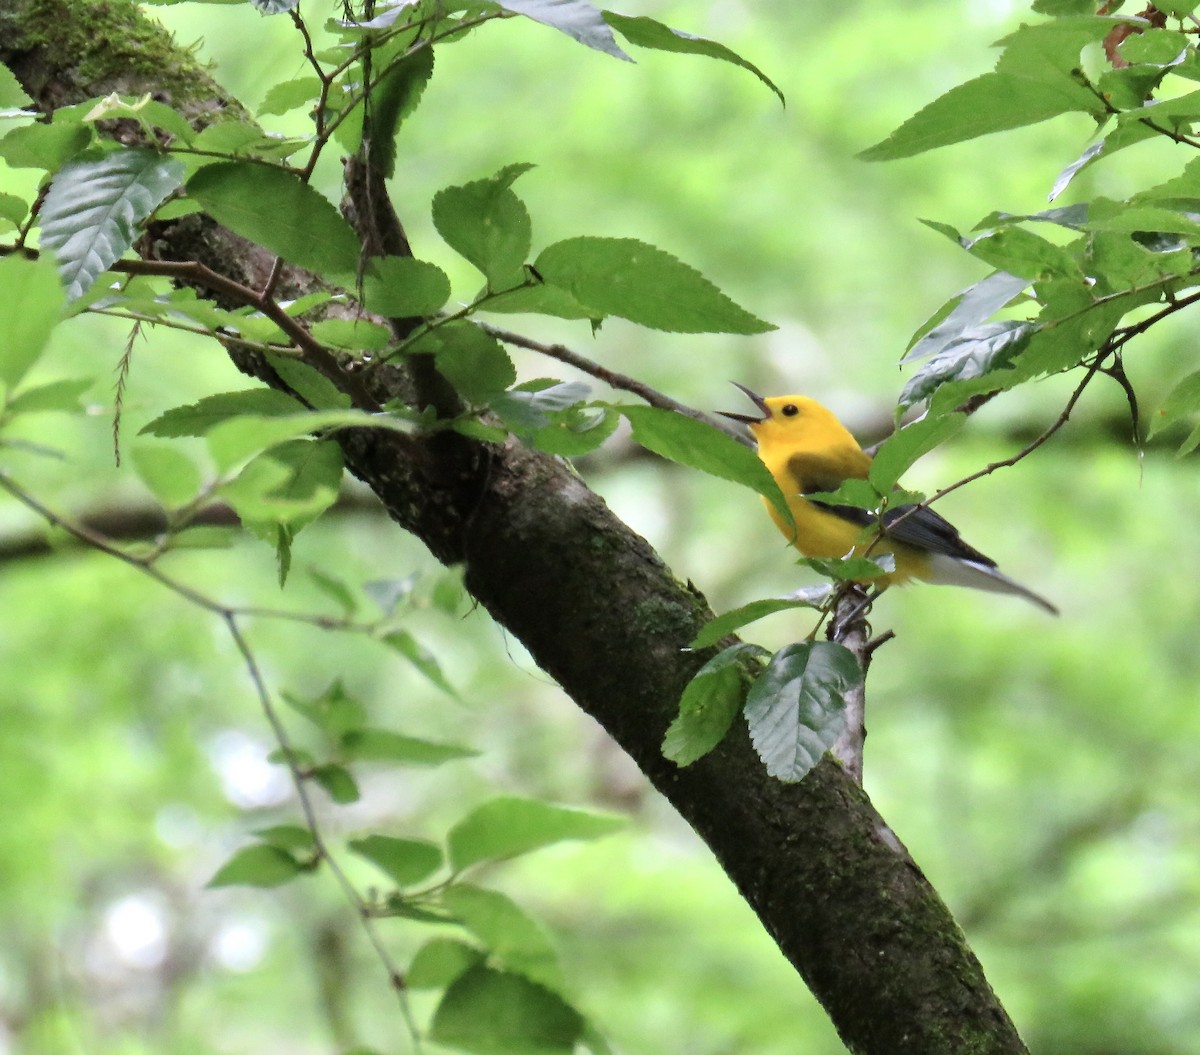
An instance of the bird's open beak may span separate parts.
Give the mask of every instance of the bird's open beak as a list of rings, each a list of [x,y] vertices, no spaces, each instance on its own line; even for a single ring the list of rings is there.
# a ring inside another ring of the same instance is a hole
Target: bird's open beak
[[[761,412],[761,416],[755,417],[732,412],[718,411],[720,415],[736,421],[750,425],[757,424],[768,419],[771,415],[764,398],[755,393],[746,387],[736,382],[730,382],[749,398]]]

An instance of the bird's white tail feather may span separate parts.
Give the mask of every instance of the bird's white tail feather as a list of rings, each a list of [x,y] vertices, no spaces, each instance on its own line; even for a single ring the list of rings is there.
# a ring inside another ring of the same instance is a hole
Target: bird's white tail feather
[[[1014,594],[1022,597],[1053,615],[1058,615],[1059,611],[1053,604],[1026,587],[1002,574],[993,567],[973,561],[956,558],[943,554],[931,554],[928,574],[919,577],[925,581],[936,584],[955,585],[993,592]]]

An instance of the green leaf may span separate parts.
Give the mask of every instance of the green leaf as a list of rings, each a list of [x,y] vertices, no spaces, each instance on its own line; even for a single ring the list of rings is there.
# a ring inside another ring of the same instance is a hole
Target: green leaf
[[[778,612],[802,607],[809,608],[818,607],[811,598],[806,597],[769,598],[753,601],[715,617],[707,622],[696,636],[689,644],[689,648],[700,650],[713,646],[724,637],[748,624]]]
[[[288,415],[263,417],[248,414],[226,419],[211,426],[207,433],[208,446],[219,468],[224,472],[251,455],[298,437],[345,428],[378,428],[407,433],[411,430],[411,424],[391,414],[366,412],[348,409],[308,412]]]
[[[93,135],[91,127],[78,122],[66,120],[49,124],[37,123],[14,129],[0,139],[0,158],[13,168],[33,168],[53,172],[71,158],[83,151],[92,141]]]
[[[351,760],[386,761],[411,765],[434,766],[458,759],[477,756],[479,752],[464,746],[416,738],[389,730],[373,728],[357,728],[344,733],[341,739],[342,752]]]
[[[558,412],[551,423],[534,433],[529,439],[532,446],[547,453],[564,457],[579,457],[599,447],[616,429],[621,416],[613,409],[605,407],[584,407]]]
[[[263,522],[275,525],[287,525],[293,535],[317,517],[336,501],[343,471],[341,448],[334,442],[299,439],[276,444],[250,461],[234,479],[220,487],[220,493],[236,511],[243,522]]]
[[[371,115],[373,134],[371,145],[371,161],[389,178],[394,175],[396,150],[395,137],[402,123],[416,108],[434,71],[434,48],[424,47],[411,53],[392,66],[371,93]]]
[[[269,88],[257,110],[258,115],[281,115],[302,107],[313,105],[319,97],[321,89],[321,80],[313,75],[275,83]]]
[[[74,413],[83,411],[79,398],[95,384],[94,378],[74,378],[56,381],[25,388],[11,398],[4,410],[7,415],[38,412],[56,411]]]
[[[878,448],[873,457],[868,477],[871,485],[880,495],[887,495],[898,482],[903,473],[922,456],[958,432],[966,422],[966,415],[958,413],[952,413],[940,417],[926,416],[896,431]]]
[[[461,1049],[474,1055],[571,1055],[586,1026],[583,1017],[555,993],[519,975],[479,964],[462,973],[447,989],[434,1015],[428,1036],[435,1043]]]
[[[1021,227],[1009,226],[1000,229],[986,232],[973,239],[964,240],[962,244],[968,252],[996,268],[1012,275],[1032,281],[1058,277],[1067,277],[1082,280],[1079,264],[1069,251]]]
[[[560,287],[600,316],[614,315],[650,328],[671,332],[759,334],[777,328],[744,310],[695,269],[662,250],[636,239],[590,237],[584,236],[558,242],[544,249],[533,266],[547,283]]]
[[[555,952],[543,928],[512,900],[502,893],[466,884],[455,884],[447,889],[442,896],[442,904],[467,929],[480,939],[492,956],[505,966],[540,984],[553,988],[561,986],[562,980]]]
[[[363,298],[366,309],[389,318],[425,317],[435,314],[445,305],[451,294],[451,284],[446,274],[434,264],[408,257],[387,256],[371,259],[363,279]]]
[[[276,167],[242,161],[231,161],[205,166],[188,180],[187,191],[219,222],[291,262],[330,278],[355,274],[360,248],[358,238],[332,204],[299,177]]]
[[[711,425],[675,412],[655,407],[621,406],[620,410],[630,422],[635,441],[658,455],[721,478],[748,486],[771,501],[789,523],[791,518],[785,499],[773,477],[752,449]]]
[[[149,93],[140,97],[122,97],[114,93],[97,102],[82,119],[87,123],[105,120],[134,119],[152,134],[156,129],[166,133],[185,143],[191,143],[197,134],[183,115],[168,105],[152,98]]]
[[[325,790],[334,803],[342,805],[358,801],[360,794],[357,784],[349,770],[341,765],[331,763],[314,767],[306,775]]]
[[[510,358],[499,341],[473,323],[463,320],[457,320],[438,326],[417,338],[410,348],[411,353],[433,353],[438,370],[469,403],[486,403],[492,397],[508,388],[516,379],[516,371]]]
[[[488,405],[513,431],[523,433],[535,432],[551,424],[553,417],[557,412],[569,409],[585,401],[590,393],[590,386],[581,382],[543,381],[525,383],[492,399]]]
[[[455,871],[461,871],[482,861],[503,859],[523,854],[560,841],[596,839],[624,827],[624,821],[617,817],[555,806],[541,801],[507,797],[499,797],[479,806],[456,824],[448,834],[449,858]]]
[[[524,313],[545,315],[572,320],[590,319],[596,325],[602,320],[603,313],[583,305],[564,289],[544,283],[540,278],[535,278],[526,267],[527,276],[522,284],[498,293],[493,293],[479,302],[478,311],[505,314],[517,314]]]
[[[132,448],[133,463],[138,475],[158,501],[167,509],[177,509],[189,503],[200,491],[202,480],[200,472],[191,460],[174,446],[138,442]]]
[[[1006,387],[995,375],[1007,369],[1021,350],[1028,345],[1035,328],[1032,324],[1022,321],[1008,321],[983,325],[962,331],[918,369],[903,389],[899,402],[901,411],[928,399],[950,383],[979,382],[983,379],[992,379],[996,388]],[[973,390],[982,391],[986,386],[981,384]]]
[[[207,885],[213,887],[244,885],[259,887],[275,887],[294,879],[307,870],[290,853],[274,845],[260,843],[243,848],[235,853],[216,873]]]
[[[934,316],[935,321],[927,322],[915,335],[901,363],[906,363],[935,355],[960,338],[968,330],[972,330],[1023,292],[1030,284],[1029,280],[1001,272],[996,272],[958,294]]]
[[[630,17],[606,10],[602,12],[605,21],[631,44],[649,49],[706,56],[738,66],[750,72],[777,95],[781,104],[785,103],[784,95],[778,86],[760,69],[720,43],[688,34],[665,25],[649,17]]]
[[[1149,428],[1149,436],[1153,437],[1165,429],[1200,412],[1200,370],[1186,376],[1176,383],[1152,419]]]
[[[362,727],[366,717],[366,709],[361,702],[346,691],[340,680],[336,680],[320,695],[307,700],[286,692],[281,694],[283,700],[296,711],[315,725],[331,739],[335,740]]]
[[[666,731],[662,747],[662,754],[682,768],[711,752],[724,737],[741,707],[744,695],[744,684],[740,661],[744,656],[766,654],[766,650],[752,644],[739,643],[724,650],[703,665],[687,685],[681,697],[678,714]]]
[[[10,224],[13,228],[17,228],[23,223],[29,212],[29,205],[25,200],[15,195],[0,192],[0,220]]]
[[[118,150],[96,161],[68,162],[54,177],[39,216],[42,246],[54,252],[69,301],[83,296],[102,273],[128,250],[137,236],[139,224],[182,182],[185,169],[181,162],[149,150]]]
[[[531,225],[526,207],[510,186],[521,175],[533,167],[529,164],[514,164],[506,167],[490,178],[443,189],[433,198],[432,217],[438,232],[448,245],[478,268],[486,277],[490,287],[502,288],[519,282],[522,268],[530,251]]]
[[[165,412],[142,428],[139,433],[168,438],[205,436],[216,424],[244,415],[267,416],[289,416],[295,414],[299,406],[294,398],[275,390],[260,388],[215,394],[205,397],[195,403],[174,408]]]
[[[41,355],[55,326],[61,318],[65,298],[57,277],[53,261],[46,257],[30,261],[17,253],[0,259],[0,288],[3,292],[3,306],[0,311],[0,382],[11,391]]]
[[[745,711],[752,742],[771,776],[786,782],[799,781],[818,763],[823,755],[837,740],[844,728],[844,696],[861,685],[862,673],[852,653],[842,646],[831,642],[803,643],[786,646],[777,653],[749,691]]]
[[[443,860],[442,849],[432,842],[373,834],[361,839],[349,841],[348,846],[351,851],[372,862],[401,887],[411,886],[429,877],[441,867]]]
[[[626,61],[633,61],[618,45],[609,26],[599,10],[585,0],[495,0],[500,8],[526,17],[561,31],[584,45]]]
[[[458,695],[443,673],[435,656],[406,630],[393,630],[381,636],[379,640],[405,658],[433,684],[455,699]]]
[[[895,572],[895,558],[891,553],[885,553],[874,557],[812,558],[800,558],[796,563],[801,566],[809,567],[822,575],[840,582],[857,582],[868,581],[881,575]]]
[[[365,350],[375,352],[384,351],[393,337],[392,331],[387,327],[361,318],[353,319],[329,318],[314,323],[310,330],[312,336],[323,344],[346,350]]]
[[[290,824],[281,824],[257,830],[253,834],[263,842],[293,854],[310,855],[316,850],[316,844],[312,831],[305,826]]]
[[[19,110],[24,109],[32,105],[33,101],[24,90],[15,75],[6,65],[0,64],[0,110]]]
[[[290,389],[316,410],[329,410],[348,409],[351,405],[351,397],[342,391],[326,376],[307,363],[289,356],[267,353],[266,357],[269,364]],[[295,412],[296,407],[294,403],[291,410]]]
[[[340,607],[345,618],[349,619],[355,614],[358,608],[358,601],[352,589],[345,581],[334,575],[325,572],[317,568],[308,568],[308,575],[313,584],[327,597]]]
[[[448,987],[452,982],[472,967],[482,963],[486,956],[481,950],[464,942],[446,938],[436,938],[429,941],[417,951],[405,975],[408,986],[414,989],[432,988],[441,989]]]

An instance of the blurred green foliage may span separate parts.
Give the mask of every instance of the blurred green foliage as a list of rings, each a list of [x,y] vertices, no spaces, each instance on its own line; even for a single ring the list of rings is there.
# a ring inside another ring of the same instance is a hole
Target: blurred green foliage
[[[1073,1055],[1200,1054],[1200,809],[1197,805],[1197,493],[1192,465],[1163,444],[1134,450],[1117,388],[1093,389],[1064,432],[1033,458],[957,492],[938,507],[982,550],[1062,605],[1060,622],[1007,599],[920,587],[887,595],[874,617],[898,636],[878,653],[869,683],[866,789],[954,910],[1032,1050]],[[727,43],[781,84],[788,109],[744,71],[698,58],[642,53],[635,68],[573,46],[549,30],[501,23],[442,53],[423,104],[401,133],[393,198],[419,255],[436,239],[429,218],[433,192],[529,160],[521,191],[534,218],[534,250],[575,233],[640,237],[681,256],[779,331],[761,338],[654,334],[611,320],[593,341],[584,324],[548,324],[539,337],[566,340],[692,405],[730,407],[730,378],[764,391],[805,390],[836,408],[864,440],[883,432],[904,376],[895,367],[913,329],[944,299],[985,272],[916,217],[967,227],[991,209],[1034,211],[1092,129],[1079,115],[880,167],[853,159],[929,99],[991,66],[986,46],[1026,15],[1020,5],[857,2],[817,8],[759,0],[696,6],[647,3],[636,11]],[[407,1050],[388,985],[336,887],[322,875],[273,891],[204,888],[216,870],[255,830],[298,819],[282,768],[265,762],[273,743],[242,665],[216,622],[123,566],[57,539],[52,554],[6,560],[0,570],[0,1052],[74,1052]],[[318,566],[350,584],[415,576],[413,630],[462,698],[454,701],[403,659],[360,637],[263,619],[248,631],[272,687],[313,697],[339,676],[377,722],[427,739],[465,742],[482,755],[428,770],[367,767],[358,804],[320,809],[335,837],[380,829],[435,840],[473,806],[503,792],[630,812],[633,829],[598,843],[565,844],[490,871],[486,878],[550,925],[570,988],[620,1052],[840,1052],[825,1017],[701,845],[649,790],[630,764],[421,549],[378,517],[353,513],[318,522],[296,540],[292,579],[279,597],[270,550],[255,542],[168,557],[168,570],[229,603],[333,610],[305,570]],[[645,458],[619,438],[581,463],[583,476],[721,610],[807,582],[749,491]],[[16,463],[62,511],[86,512],[146,498],[130,473],[112,467],[113,374],[127,331],[92,318],[56,335],[41,379],[92,374],[91,415],[22,424],[24,439],[65,453]],[[297,60],[291,26],[242,6],[179,5],[153,12],[216,64],[233,93],[254,102]],[[135,347],[122,416],[123,446],[164,407],[245,383],[204,341],[172,333]],[[1071,382],[1056,378],[998,400],[905,478],[931,490],[1014,450],[1056,416]],[[1179,320],[1135,346],[1126,365],[1146,407],[1155,407],[1179,377],[1189,323]],[[1123,194],[1184,160],[1161,144],[1080,175],[1074,192]],[[784,612],[755,627],[754,640],[779,648],[809,621]],[[427,934],[391,919],[381,929],[402,963]],[[8,501],[0,505],[0,542],[41,528]],[[464,264],[451,273],[456,297],[470,296],[479,278]],[[365,860],[345,864],[364,887],[379,880]],[[327,156],[320,175],[332,195],[341,167]],[[517,361],[522,378],[546,370],[532,353]],[[426,1021],[433,998],[414,993],[413,1014]]]

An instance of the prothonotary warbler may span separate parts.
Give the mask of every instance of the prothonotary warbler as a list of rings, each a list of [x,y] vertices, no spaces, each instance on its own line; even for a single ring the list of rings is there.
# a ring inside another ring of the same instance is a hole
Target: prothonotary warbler
[[[932,509],[904,504],[885,510],[882,518],[863,508],[808,500],[806,494],[835,491],[847,478],[866,478],[872,460],[831,411],[806,396],[792,395],[765,398],[737,385],[758,407],[761,417],[722,412],[724,416],[747,424],[757,443],[758,454],[784,493],[795,524],[789,524],[771,502],[766,505],[779,529],[800,552],[810,557],[893,554],[895,571],[869,580],[880,588],[915,580],[1018,595],[1057,616],[1058,609],[1042,597],[999,572],[995,562],[963,541],[957,529]]]

